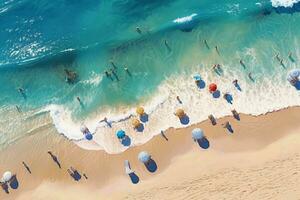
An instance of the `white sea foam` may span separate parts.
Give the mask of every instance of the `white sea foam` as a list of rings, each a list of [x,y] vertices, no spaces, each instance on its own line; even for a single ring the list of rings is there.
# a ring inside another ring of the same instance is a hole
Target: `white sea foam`
[[[79,122],[72,121],[71,112],[60,106],[51,106],[47,108],[58,131],[74,141],[82,148],[98,150],[103,149],[109,153],[118,153],[127,149],[129,147],[124,147],[115,136],[116,131],[120,129],[125,130],[127,135],[131,138],[131,146],[142,144],[150,140],[154,135],[159,134],[161,130],[165,130],[171,127],[179,128],[187,126],[180,123],[177,117],[173,114],[177,108],[183,108],[186,112],[190,120],[190,125],[207,119],[208,115],[212,114],[217,117],[221,117],[231,114],[231,110],[235,109],[239,112],[256,115],[276,110],[289,106],[300,105],[300,93],[295,90],[289,83],[282,81],[282,76],[275,77],[271,79],[264,78],[257,83],[250,82],[242,72],[232,75],[231,72],[224,71],[224,76],[219,77],[210,72],[206,71],[200,67],[190,74],[174,75],[165,80],[157,90],[155,94],[149,101],[142,104],[149,115],[149,121],[143,125],[146,127],[142,133],[133,130],[131,123],[132,118],[135,117],[135,108],[124,108],[121,110],[108,110]],[[214,82],[218,84],[219,89],[222,93],[220,98],[216,99],[207,91],[207,86],[210,82]],[[83,135],[80,131],[80,126],[83,122],[94,134],[93,142],[89,142],[83,139]],[[196,86],[192,77],[196,73],[200,73],[203,79],[207,84],[205,89],[198,89]],[[222,96],[226,92],[230,92],[233,96],[233,103],[232,105],[225,101]],[[236,77],[240,77],[239,81],[242,91],[238,91],[233,85],[231,80]],[[109,120],[113,127],[107,126],[104,122],[98,122],[106,116]],[[176,99],[178,95],[183,103],[179,104]],[[246,53],[256,55],[250,48]],[[230,67],[224,66],[225,69]]]
[[[273,8],[274,7],[291,7],[295,4],[299,2],[300,2],[300,0],[271,0]]]
[[[191,14],[191,15],[180,18],[178,18],[172,21],[175,23],[185,23],[193,20],[194,17],[198,15],[195,13]]]

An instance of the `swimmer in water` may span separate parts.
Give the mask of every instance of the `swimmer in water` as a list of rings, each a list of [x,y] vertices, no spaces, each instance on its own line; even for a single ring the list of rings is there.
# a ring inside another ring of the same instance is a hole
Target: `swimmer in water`
[[[215,46],[215,51],[216,49],[217,54],[219,54],[219,51],[218,46]]]
[[[204,41],[205,46],[209,49],[209,46],[206,39]]]
[[[251,81],[255,81],[254,80],[252,76],[252,75],[251,71],[248,75],[248,77]]]
[[[245,65],[243,61],[241,60],[239,61],[241,65],[245,68]]]
[[[81,104],[82,103],[80,97],[78,95],[76,98],[79,103]]]
[[[136,32],[140,34],[142,34],[142,32],[140,28],[138,27],[136,27]]]

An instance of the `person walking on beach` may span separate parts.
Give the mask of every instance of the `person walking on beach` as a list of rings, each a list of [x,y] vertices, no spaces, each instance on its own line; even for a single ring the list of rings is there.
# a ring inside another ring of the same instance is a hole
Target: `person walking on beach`
[[[179,96],[176,96],[176,98],[178,102],[178,103],[182,104],[182,102]]]
[[[28,165],[23,161],[22,162],[22,163],[26,170],[31,174],[32,173]]]
[[[61,165],[57,157],[58,156],[56,156],[50,151],[46,152],[51,156],[52,160],[57,164],[60,169],[61,167]]]

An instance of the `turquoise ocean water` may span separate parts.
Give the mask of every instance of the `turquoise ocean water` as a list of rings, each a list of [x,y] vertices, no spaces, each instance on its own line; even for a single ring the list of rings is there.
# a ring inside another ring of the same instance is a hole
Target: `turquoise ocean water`
[[[145,142],[162,129],[182,126],[170,120],[163,120],[158,117],[168,118],[168,114],[181,106],[190,112],[190,123],[201,121],[210,113],[220,116],[227,114],[233,107],[244,113],[259,114],[285,107],[300,104],[298,93],[286,83],[286,75],[288,71],[297,67],[297,61],[300,56],[299,48],[300,22],[299,4],[284,0],[280,1],[260,0],[253,1],[213,0],[103,0],[53,1],[5,0],[0,2],[0,127],[0,145],[4,147],[29,134],[38,134],[41,128],[53,128],[71,139],[79,141],[83,137],[79,130],[80,124],[85,123],[94,131],[99,131],[91,148],[98,149],[103,148],[112,153],[124,149],[113,142],[114,131],[121,128],[131,131],[129,120],[134,116],[134,110],[137,105],[144,105],[149,115],[149,125],[145,124],[145,133],[132,133],[132,145]],[[232,92],[235,100],[233,105],[227,105],[222,98],[212,101],[209,94],[202,92],[199,98],[192,78],[195,73],[200,73],[207,83],[214,82],[224,86],[222,92]],[[75,84],[66,84],[64,69],[75,70],[80,77]],[[113,76],[113,80],[106,77],[104,72],[113,68],[111,61],[116,65],[115,70],[119,80]],[[239,79],[242,86],[242,93],[229,86],[234,79]],[[108,128],[99,122],[106,115],[112,122],[114,129]],[[213,73],[211,69],[213,64],[221,64],[222,70],[221,76]],[[180,96],[185,104],[179,105],[173,100],[176,95]],[[20,86],[25,89],[26,99],[17,91]],[[277,53],[283,61],[282,66],[274,57]],[[82,99],[83,107],[76,100],[77,95]],[[15,106],[19,106],[23,113],[17,113]],[[254,82],[247,77],[250,72],[254,78]],[[191,111],[191,107],[202,108],[198,111]],[[100,135],[106,132],[111,133],[111,137]],[[127,74],[123,67],[128,67],[131,75]],[[245,68],[239,64],[240,58],[245,64]],[[89,145],[85,141],[81,146],[85,147]],[[141,34],[136,31],[136,26],[140,28]],[[214,49],[218,45],[219,55]],[[203,43],[206,39],[208,46]],[[215,109],[210,107],[215,104]],[[290,51],[292,56],[288,57]]]

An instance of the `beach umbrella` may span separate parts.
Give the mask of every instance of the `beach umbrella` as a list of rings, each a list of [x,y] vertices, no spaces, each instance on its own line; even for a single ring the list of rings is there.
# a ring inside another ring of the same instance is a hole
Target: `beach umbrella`
[[[132,122],[132,124],[134,127],[135,128],[139,127],[141,123],[140,122],[138,119],[134,119]]]
[[[217,89],[217,85],[215,83],[211,83],[209,86],[209,92],[211,92],[211,93],[216,91]]]
[[[149,162],[150,158],[151,160],[151,156],[145,151],[143,151],[139,153],[138,156],[139,161],[143,162],[141,163],[145,163]]]
[[[290,83],[294,85],[299,79],[300,74],[300,70],[298,69],[293,69],[295,70],[291,70],[288,75],[287,78],[287,79]]]
[[[139,106],[138,108],[137,106],[136,113],[139,115],[143,115],[144,113],[145,112],[143,107]]]
[[[10,181],[12,177],[12,173],[9,171],[7,171],[3,174],[2,181],[6,182]]]
[[[192,130],[192,138],[195,140],[199,140],[203,138],[204,137],[204,133],[203,133],[202,129],[198,128],[196,128]]]
[[[116,132],[116,136],[119,138],[117,139],[121,139],[125,137],[125,135],[126,135],[124,130],[119,130]]]
[[[196,81],[200,81],[201,80],[201,76],[198,74],[194,75],[195,82]]]
[[[177,109],[175,115],[180,118],[184,117],[185,115],[185,113],[183,109]]]
[[[87,133],[86,135],[85,133],[85,138],[88,140],[92,140],[93,139],[93,135],[91,133]]]

